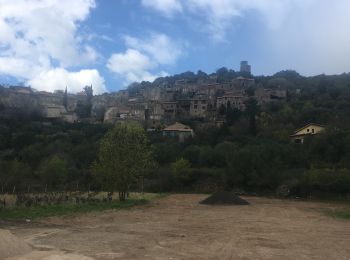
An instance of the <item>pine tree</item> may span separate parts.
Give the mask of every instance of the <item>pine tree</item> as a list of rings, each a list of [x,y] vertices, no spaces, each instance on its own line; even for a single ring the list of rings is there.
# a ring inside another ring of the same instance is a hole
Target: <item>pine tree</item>
[[[67,111],[68,101],[67,86],[66,86],[63,99],[63,105],[66,109]]]

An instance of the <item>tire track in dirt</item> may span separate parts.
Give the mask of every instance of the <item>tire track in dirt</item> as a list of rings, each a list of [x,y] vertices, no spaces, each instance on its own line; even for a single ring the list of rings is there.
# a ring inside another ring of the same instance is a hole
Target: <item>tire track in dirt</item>
[[[252,205],[242,206],[211,206],[197,204],[207,196],[201,195],[178,194],[158,199],[149,205],[126,210],[114,211],[109,211],[57,218],[49,218],[28,226],[22,225],[13,227],[14,232],[18,235],[30,240],[34,246],[41,246],[42,251],[53,247],[56,255],[58,250],[63,254],[75,254],[96,259],[229,259],[328,259],[350,259],[350,222],[333,219],[322,214],[322,210],[338,206],[322,203],[292,201],[253,197],[244,198]]]

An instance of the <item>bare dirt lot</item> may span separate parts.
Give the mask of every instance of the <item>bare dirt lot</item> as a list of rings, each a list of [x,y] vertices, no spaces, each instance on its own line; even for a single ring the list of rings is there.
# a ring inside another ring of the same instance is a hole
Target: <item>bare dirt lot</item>
[[[328,259],[350,259],[350,221],[337,220],[323,214],[322,210],[338,206],[324,203],[289,201],[252,197],[243,197],[252,204],[245,206],[211,206],[198,204],[206,195],[171,195],[154,201],[149,205],[137,207],[129,210],[109,211],[41,220],[31,223],[6,226],[12,233],[33,245],[33,251],[24,255],[15,257],[11,259],[170,259]]]

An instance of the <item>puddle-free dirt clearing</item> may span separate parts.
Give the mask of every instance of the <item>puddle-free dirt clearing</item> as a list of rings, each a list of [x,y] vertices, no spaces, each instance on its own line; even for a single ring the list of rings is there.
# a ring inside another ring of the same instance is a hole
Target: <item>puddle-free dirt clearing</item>
[[[350,259],[350,221],[334,219],[323,214],[322,210],[338,206],[323,203],[291,201],[251,197],[244,197],[251,205],[233,206],[220,206],[202,205],[197,202],[206,199],[207,195],[171,195],[154,201],[149,205],[137,207],[127,210],[109,211],[72,216],[49,218],[31,223],[11,225],[3,227],[9,230],[18,237],[25,240],[33,246],[33,251],[21,256],[17,256],[11,259],[170,259],[328,259]]]

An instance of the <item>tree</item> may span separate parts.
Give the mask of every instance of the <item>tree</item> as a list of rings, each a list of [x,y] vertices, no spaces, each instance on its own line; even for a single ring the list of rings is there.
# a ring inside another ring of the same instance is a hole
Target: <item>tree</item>
[[[84,87],[84,91],[87,97],[88,101],[89,102],[90,102],[93,96],[93,89],[92,85],[90,86],[86,86]]]
[[[214,149],[210,146],[201,146],[199,157],[199,162],[201,167],[220,167],[220,163],[219,156]]]
[[[169,138],[163,139],[162,138],[161,142],[153,143],[152,147],[152,151],[155,159],[158,163],[162,165],[170,163],[174,161],[178,156],[181,151],[181,147],[178,141],[177,140],[169,139],[171,140],[168,139],[172,137],[167,137]]]
[[[63,105],[67,111],[68,101],[67,87],[66,86],[63,98]]]
[[[180,183],[184,185],[189,179],[190,177],[190,171],[191,166],[190,162],[185,159],[182,158],[171,164],[171,168],[174,175],[180,182]]]
[[[139,176],[153,165],[153,162],[148,140],[143,128],[135,124],[119,124],[109,131],[101,141],[100,148],[98,155],[98,159],[93,166],[95,178],[109,191],[113,191],[116,189],[119,193],[119,197],[120,201],[124,201],[131,185],[135,182],[138,176]]]
[[[197,77],[199,78],[203,78],[204,79],[208,78],[208,75],[204,72],[200,70],[198,70],[197,73]]]
[[[246,103],[246,110],[247,114],[249,117],[249,128],[250,132],[252,135],[256,135],[257,130],[256,127],[256,116],[259,110],[259,107],[256,100],[253,98],[249,98]]]
[[[91,110],[92,106],[90,102],[84,101],[82,100],[78,100],[75,110],[75,111],[79,118],[86,118],[90,117],[91,113]]]
[[[241,111],[238,109],[234,107],[231,106],[227,108],[226,117],[226,123],[230,126],[231,126],[237,121],[238,121],[241,115]]]
[[[225,106],[222,104],[221,104],[219,108],[219,114],[221,115],[225,115],[227,110]]]
[[[15,160],[7,161],[0,161],[0,183],[3,189],[4,186],[11,187],[16,186],[22,186],[20,185],[24,183],[25,178],[30,174],[30,167],[26,164],[23,163],[17,159],[13,159]]]
[[[104,121],[104,117],[106,110],[105,106],[103,105],[97,105],[93,110],[96,120],[102,122]]]
[[[40,167],[38,172],[40,177],[41,177],[42,182],[52,188],[56,188],[63,184],[66,180],[68,176],[69,169],[68,168],[68,164],[66,161],[55,155],[50,159],[43,162]]]
[[[217,166],[221,168],[226,167],[231,159],[231,157],[237,149],[237,147],[234,143],[225,141],[216,145],[214,150],[216,157],[215,155],[217,162]]]
[[[184,149],[182,155],[183,153],[184,159],[185,159],[189,161],[192,165],[197,165],[199,160],[200,148],[199,146],[194,145],[190,145]]]

